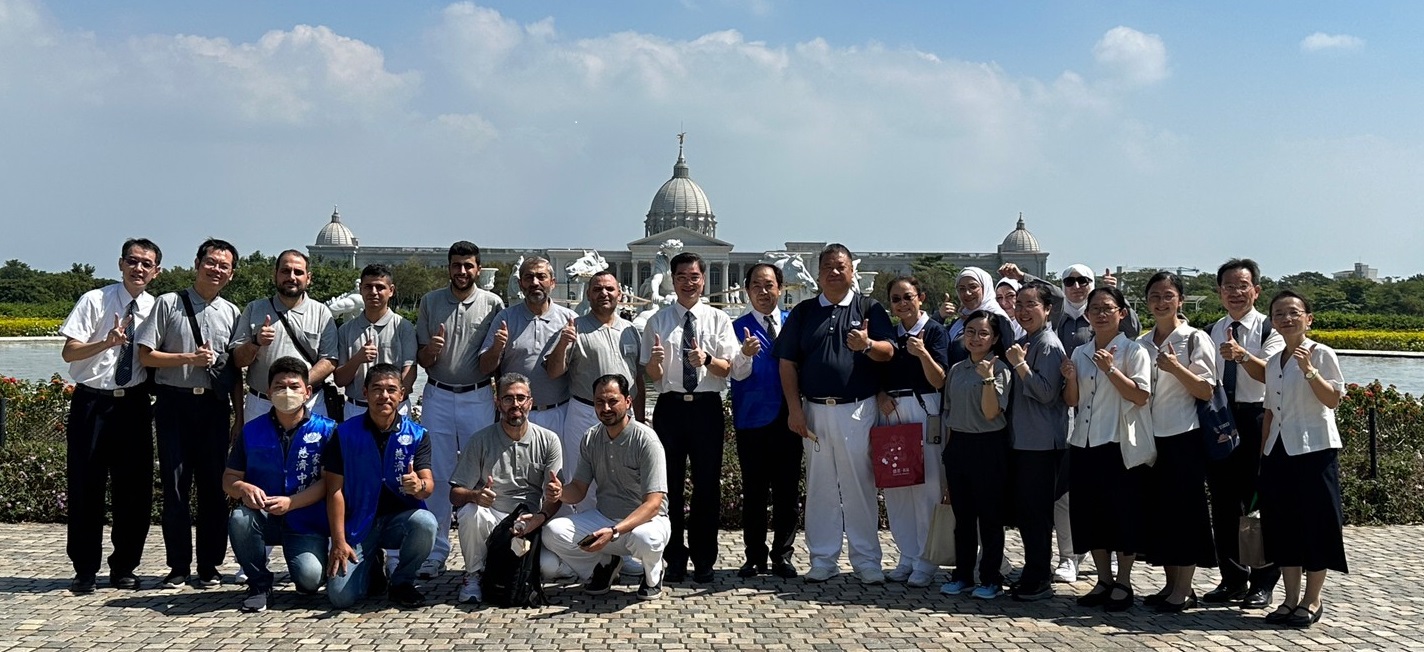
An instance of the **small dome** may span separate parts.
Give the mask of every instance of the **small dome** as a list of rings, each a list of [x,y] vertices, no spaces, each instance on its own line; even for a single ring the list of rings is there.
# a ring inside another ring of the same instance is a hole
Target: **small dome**
[[[339,213],[334,206],[330,222],[321,229],[316,239],[315,246],[341,247],[355,247],[357,241],[352,231],[341,222]]]
[[[1025,223],[1020,213],[1015,230],[1006,236],[999,248],[1000,253],[1034,253],[1039,252],[1040,248],[1038,241],[1025,227]]]
[[[689,168],[683,155],[681,134],[678,158],[674,166],[673,177],[664,183],[655,194],[645,220],[646,234],[651,235],[679,226],[685,227],[715,238],[716,220],[706,194],[698,184],[690,178]]]

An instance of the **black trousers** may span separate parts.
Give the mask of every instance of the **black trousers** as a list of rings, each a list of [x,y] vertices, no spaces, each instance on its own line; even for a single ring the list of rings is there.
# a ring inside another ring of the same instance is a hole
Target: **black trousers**
[[[736,441],[743,491],[742,522],[746,561],[757,564],[764,564],[771,560],[789,563],[792,555],[800,502],[799,483],[801,477],[804,449],[801,437],[787,428],[788,411],[783,402],[780,414],[766,426],[736,430]],[[771,503],[772,542],[769,549],[766,541],[768,497]]]
[[[1047,450],[1035,451],[1013,450],[1010,455],[1016,518],[1024,548],[1025,559],[1020,581],[1023,585],[1028,586],[1050,581],[1055,555],[1053,550],[1054,504],[1059,494],[1057,488],[1066,450]]]
[[[1257,490],[1257,478],[1260,465],[1261,429],[1264,410],[1262,404],[1233,404],[1233,414],[1240,437],[1240,444],[1225,460],[1208,462],[1207,484],[1209,491],[1213,534],[1222,582],[1233,585],[1249,584],[1253,589],[1273,589],[1280,576],[1279,568],[1274,565],[1248,571],[1239,563],[1238,534],[1240,517],[1246,513]]]
[[[689,394],[667,393],[659,395],[652,419],[667,458],[668,508],[671,531],[670,542],[663,553],[669,568],[685,568],[689,559],[696,571],[711,571],[717,557],[717,533],[720,520],[720,487],[725,419],[720,395],[712,391]],[[687,509],[685,478],[691,472],[692,495],[690,515]]]
[[[956,565],[951,578],[973,584],[975,559],[979,559],[979,584],[1002,585],[1003,579],[1000,570],[1004,552],[1004,508],[1008,467],[1009,438],[1007,429],[984,433],[952,432],[942,456],[945,466],[946,478],[956,522],[955,537]],[[978,553],[980,541],[983,545],[982,555]]]
[[[103,527],[106,510],[106,490],[112,495],[112,522],[111,539],[114,550],[108,561],[111,577],[131,575],[139,564],[149,527],[153,494],[153,431],[149,396],[144,389],[129,389],[124,397],[111,397],[78,384],[72,397],[67,424],[67,468],[68,520],[67,553],[78,576],[94,576],[100,570],[103,545]]]
[[[221,483],[229,442],[231,408],[226,394],[210,391],[196,396],[189,390],[159,386],[154,409],[163,497],[162,526],[167,565],[174,571],[186,574],[191,571],[194,554],[192,539],[193,518],[190,509],[190,499],[196,498],[197,507],[196,560],[199,574],[211,574],[222,564],[227,548],[227,502]]]

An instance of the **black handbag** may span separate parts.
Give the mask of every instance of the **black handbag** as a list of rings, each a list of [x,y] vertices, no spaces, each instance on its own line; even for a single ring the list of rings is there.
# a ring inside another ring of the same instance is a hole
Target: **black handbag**
[[[1240,437],[1225,390],[1221,383],[1215,383],[1210,400],[1196,400],[1196,409],[1205,447],[1209,458],[1214,461],[1220,461],[1229,456],[1240,445]],[[1198,329],[1188,340],[1188,361],[1191,357],[1196,333],[1206,334]]]
[[[328,418],[341,423],[344,419],[345,398],[338,387],[327,379],[322,384],[321,389]],[[298,336],[283,312],[278,310],[269,297],[269,302],[281,321],[287,334],[302,357],[309,365],[314,367],[319,360],[319,356],[313,351],[309,349],[306,341]]]
[[[231,364],[230,355],[226,349],[216,352],[216,360],[204,369],[214,390],[229,394],[241,381],[241,370],[237,365]],[[185,308],[186,315],[195,344],[195,348],[201,348],[204,343],[199,325],[196,319],[195,311],[186,290],[177,292]]]

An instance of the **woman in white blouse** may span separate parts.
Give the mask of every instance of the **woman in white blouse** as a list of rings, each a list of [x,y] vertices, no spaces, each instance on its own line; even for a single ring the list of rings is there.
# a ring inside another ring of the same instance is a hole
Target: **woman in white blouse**
[[[1091,553],[1097,569],[1098,581],[1091,591],[1077,600],[1081,606],[1102,606],[1111,611],[1122,611],[1132,607],[1131,569],[1140,546],[1139,527],[1141,468],[1126,469],[1119,441],[1123,437],[1122,424],[1149,402],[1151,386],[1151,359],[1143,347],[1119,332],[1120,321],[1126,316],[1126,300],[1116,287],[1099,287],[1090,292],[1086,306],[1093,338],[1076,348],[1062,367],[1065,403],[1076,408],[1073,430],[1069,438],[1070,475],[1070,516],[1075,554]],[[1109,556],[1116,551],[1119,565],[1115,574]]]
[[[1154,360],[1151,375],[1152,396],[1149,403],[1158,458],[1147,474],[1147,486],[1143,496],[1144,512],[1143,547],[1150,564],[1164,567],[1165,581],[1162,591],[1144,598],[1144,605],[1155,606],[1158,612],[1179,612],[1196,606],[1197,599],[1191,585],[1197,566],[1214,567],[1216,562],[1205,482],[1207,466],[1206,451],[1196,409],[1198,400],[1210,400],[1214,388],[1217,348],[1206,333],[1192,327],[1181,314],[1185,293],[1181,277],[1169,272],[1159,272],[1149,279],[1146,289],[1147,304],[1156,326],[1137,340]]]
[[[1286,289],[1274,296],[1269,305],[1270,322],[1285,340],[1285,349],[1269,358],[1266,368],[1260,496],[1262,534],[1266,557],[1281,568],[1285,601],[1265,619],[1269,622],[1304,628],[1319,620],[1324,610],[1321,594],[1328,569],[1348,573],[1343,542],[1343,513],[1340,496],[1338,451],[1342,446],[1334,411],[1345,394],[1345,383],[1334,350],[1305,337],[1313,318],[1308,300]],[[1301,596],[1301,572],[1305,571],[1305,591]]]

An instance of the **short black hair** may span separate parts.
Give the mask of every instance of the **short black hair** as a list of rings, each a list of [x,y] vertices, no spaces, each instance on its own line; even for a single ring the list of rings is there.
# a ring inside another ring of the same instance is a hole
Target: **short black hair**
[[[394,286],[394,279],[392,271],[390,267],[383,263],[373,263],[365,266],[360,274],[360,278],[375,277],[383,277],[391,281]]]
[[[295,249],[289,249],[283,251],[276,256],[274,264],[274,270],[280,269],[282,260],[289,256],[295,256],[301,258],[304,262],[308,270],[310,270],[310,260],[307,254]]]
[[[705,260],[696,252],[685,251],[678,254],[671,259],[669,266],[672,273],[676,274],[677,270],[683,265],[690,264],[696,264],[700,273],[707,274],[707,268]]]
[[[1159,271],[1150,278],[1144,289],[1144,295],[1150,292],[1151,288],[1158,283],[1164,281],[1168,281],[1182,298],[1185,299],[1185,287],[1181,277],[1174,273],[1169,271]]]
[[[594,280],[605,276],[614,278],[616,287],[617,285],[621,292],[621,285],[618,281],[617,277],[612,270],[606,269],[594,273],[589,279],[586,284],[586,292],[588,288],[592,288]]]
[[[850,250],[844,245],[839,243],[830,243],[824,247],[818,256],[817,265],[819,267],[828,255],[842,254],[849,260],[853,260],[854,256]]]
[[[903,275],[895,278],[888,283],[886,286],[887,296],[891,287],[892,289],[896,284],[903,283],[910,285],[917,295],[922,297],[925,296],[925,292],[919,279],[912,275]]]
[[[1221,265],[1218,269],[1216,277],[1216,281],[1218,286],[1222,285],[1224,276],[1228,272],[1239,269],[1243,269],[1249,272],[1253,285],[1260,285],[1260,269],[1258,264],[1253,259],[1247,258],[1232,258]]]
[[[629,397],[631,386],[627,377],[621,374],[606,374],[599,377],[593,382],[592,389],[595,394],[603,387],[611,384],[615,386],[623,397]]]
[[[1035,279],[1022,284],[1018,292],[1020,297],[1025,290],[1033,290],[1036,294],[1040,303],[1042,303],[1050,313],[1056,306],[1056,298],[1050,285],[1039,279]]]
[[[1281,300],[1293,298],[1298,299],[1302,304],[1305,312],[1309,314],[1314,312],[1309,299],[1298,293],[1288,289],[1285,289],[1278,292],[1273,296],[1268,304],[1268,314],[1273,308],[1275,303]]]
[[[232,261],[232,266],[234,270],[238,267],[239,255],[235,246],[228,242],[220,239],[208,238],[198,248],[195,258],[195,267],[201,266],[202,260],[214,251],[225,251],[231,254]]]
[[[309,369],[305,362],[293,356],[284,356],[277,359],[269,366],[267,376],[267,384],[269,388],[279,375],[286,374],[296,374],[300,377],[304,385],[309,385],[308,376]]]
[[[468,241],[462,240],[454,243],[450,246],[447,255],[447,264],[452,258],[461,257],[473,256],[478,264],[480,257],[480,251],[478,246]]]
[[[775,279],[778,286],[785,286],[783,270],[771,263],[763,262],[759,262],[747,269],[744,278],[743,287],[745,288],[750,286],[751,279],[758,269],[763,268],[768,268],[772,270]]]
[[[368,388],[377,380],[384,378],[392,378],[396,379],[397,383],[402,385],[401,370],[393,364],[389,363],[378,363],[370,367],[365,378],[364,387]]]
[[[1095,296],[1101,294],[1107,294],[1114,300],[1119,310],[1124,310],[1130,307],[1121,291],[1117,287],[1104,285],[1097,287],[1088,294],[1087,303],[1090,304]]]
[[[129,238],[123,244],[121,248],[121,257],[128,257],[131,248],[136,247],[154,252],[155,257],[155,265],[161,265],[162,261],[162,252],[158,245],[152,241],[146,238]]]

